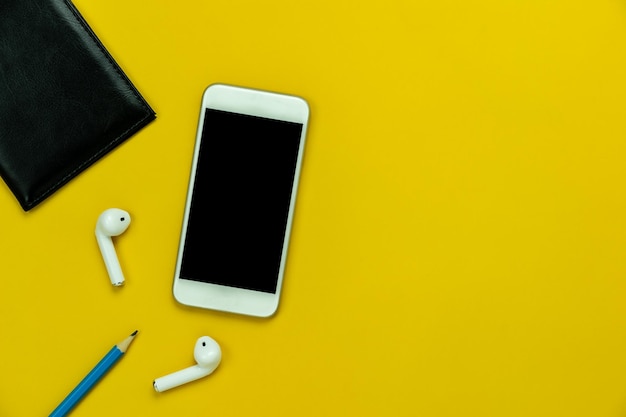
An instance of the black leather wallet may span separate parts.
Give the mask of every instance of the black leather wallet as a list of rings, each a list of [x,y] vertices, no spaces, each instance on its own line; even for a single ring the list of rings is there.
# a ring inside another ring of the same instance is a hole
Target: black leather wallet
[[[62,0],[0,0],[0,174],[25,211],[32,209],[76,176],[156,118],[155,113],[114,60],[71,2]]]

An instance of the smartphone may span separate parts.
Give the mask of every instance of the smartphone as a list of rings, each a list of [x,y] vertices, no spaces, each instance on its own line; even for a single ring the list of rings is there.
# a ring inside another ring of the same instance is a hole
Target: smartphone
[[[278,307],[284,275],[309,116],[309,106],[305,100],[297,96],[223,84],[212,84],[204,91],[192,163],[174,278],[173,291],[176,301],[186,305],[267,318],[274,314]]]

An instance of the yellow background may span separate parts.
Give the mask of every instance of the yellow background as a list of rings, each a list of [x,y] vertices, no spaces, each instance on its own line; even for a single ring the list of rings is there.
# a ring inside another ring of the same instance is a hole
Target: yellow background
[[[623,1],[508,0],[266,1],[76,0],[76,6],[156,112],[158,119],[29,213],[24,213],[6,186],[0,186],[0,416],[46,416],[113,345],[137,328],[141,331],[122,360],[73,412],[72,416],[508,416],[626,416],[626,25],[626,6]],[[281,304],[275,318],[259,319],[182,307],[172,299],[171,286],[201,96],[205,87],[216,81],[300,95],[310,103],[311,119]],[[128,284],[119,290],[110,285],[93,233],[99,212],[114,205],[129,210],[133,219],[128,231],[114,241]],[[213,337],[223,346],[223,362],[212,376],[159,395],[152,389],[152,379],[193,364],[193,344],[204,333]]]

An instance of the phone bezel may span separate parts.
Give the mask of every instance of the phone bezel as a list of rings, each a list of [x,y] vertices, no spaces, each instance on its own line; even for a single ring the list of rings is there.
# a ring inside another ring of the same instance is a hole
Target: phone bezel
[[[260,317],[268,317],[275,314],[279,304],[292,226],[294,209],[299,181],[309,116],[309,106],[305,100],[297,96],[223,84],[212,84],[206,88],[203,94],[189,180],[174,277],[173,292],[175,300],[185,305]],[[195,281],[180,278],[183,249],[188,226],[189,213],[195,180],[200,145],[204,124],[205,112],[207,108],[298,123],[303,125],[298,152],[295,172],[288,214],[287,224],[278,276],[276,292],[270,293]]]

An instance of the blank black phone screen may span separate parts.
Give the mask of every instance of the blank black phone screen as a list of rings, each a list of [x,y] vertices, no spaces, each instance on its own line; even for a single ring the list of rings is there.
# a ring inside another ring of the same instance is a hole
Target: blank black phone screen
[[[203,126],[181,263],[180,278],[270,293],[276,293],[282,253],[286,235],[289,212],[303,125],[295,123],[211,109],[207,109]]]

